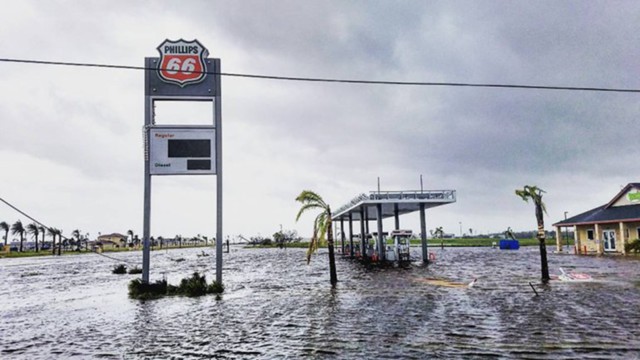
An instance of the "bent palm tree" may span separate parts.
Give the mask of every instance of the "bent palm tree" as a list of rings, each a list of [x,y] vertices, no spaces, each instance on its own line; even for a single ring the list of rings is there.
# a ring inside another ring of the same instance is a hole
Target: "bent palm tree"
[[[27,232],[32,235],[35,240],[35,249],[37,253],[39,251],[38,242],[38,238],[40,233],[38,225],[34,223],[31,223],[27,225]]]
[[[549,281],[550,277],[549,274],[546,249],[545,238],[544,223],[543,214],[546,213],[546,207],[542,200],[542,195],[545,191],[535,186],[525,185],[523,189],[515,190],[515,194],[527,202],[531,199],[533,200],[535,207],[535,211],[537,223],[537,236],[539,243],[541,262],[542,281],[545,283]]]
[[[20,220],[17,221],[17,222],[12,225],[11,229],[12,235],[19,235],[20,237],[20,246],[19,251],[22,252],[23,250],[23,245],[25,229],[22,224]]]
[[[72,231],[72,238],[76,239],[75,240],[75,243],[74,243],[76,247],[75,251],[80,251],[81,249],[81,231],[78,229],[76,229]]]
[[[1,221],[3,222],[0,222],[0,230],[1,230],[5,231],[4,242],[5,247],[7,244],[8,239],[8,235],[10,228],[10,226],[5,221]]]
[[[41,225],[39,225],[39,229],[40,233],[42,236],[42,243],[41,241],[42,246],[44,246],[46,239],[45,240],[46,231],[45,227]]]
[[[56,251],[55,242],[57,233],[57,229],[53,228],[47,228],[47,232],[52,238],[51,249],[52,247],[52,253],[54,256]],[[61,244],[62,243],[58,244],[61,245]]]
[[[296,201],[303,203],[296,217],[297,222],[302,214],[309,210],[317,209],[321,211],[314,220],[313,234],[309,246],[307,253],[307,261],[309,264],[312,253],[316,251],[320,243],[324,242],[326,238],[329,253],[330,277],[331,286],[335,286],[337,282],[337,276],[335,264],[334,243],[332,228],[332,222],[330,206],[317,194],[311,191],[304,190],[296,197]]]

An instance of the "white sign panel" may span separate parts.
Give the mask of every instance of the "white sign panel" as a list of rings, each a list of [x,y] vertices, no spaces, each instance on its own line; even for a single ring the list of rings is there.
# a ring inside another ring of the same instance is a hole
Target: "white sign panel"
[[[194,175],[202,174],[207,175],[216,174],[215,137],[215,128],[211,126],[154,126],[150,128],[149,141],[149,163],[151,175]]]

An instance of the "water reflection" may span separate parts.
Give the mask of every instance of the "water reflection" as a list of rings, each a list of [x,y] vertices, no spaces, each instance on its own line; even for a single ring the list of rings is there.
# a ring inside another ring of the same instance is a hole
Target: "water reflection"
[[[2,358],[47,359],[58,357],[131,359],[180,358],[278,358],[282,357],[349,358],[394,358],[421,359],[427,357],[458,358],[639,358],[640,338],[639,322],[640,288],[637,277],[640,272],[640,261],[618,257],[581,257],[549,254],[550,269],[557,274],[559,267],[590,273],[596,281],[585,283],[552,282],[544,287],[539,282],[539,257],[535,248],[522,248],[518,251],[506,252],[493,249],[468,248],[435,250],[437,261],[428,267],[417,264],[408,269],[369,269],[349,260],[338,260],[339,283],[336,289],[329,287],[327,256],[322,252],[307,266],[302,249],[276,249],[258,250],[237,248],[225,255],[224,276],[226,291],[220,301],[211,296],[193,299],[179,297],[143,302],[127,299],[126,285],[136,275],[112,275],[111,270],[116,263],[96,255],[67,256],[58,258],[4,259],[0,262],[1,335],[0,352]],[[213,279],[215,255],[201,257],[201,248],[154,252],[151,259],[153,280],[165,277],[174,284],[196,270]],[[437,279],[466,284],[475,278],[479,280],[473,288],[441,286],[425,279]],[[128,262],[141,263],[141,253],[115,254]],[[535,286],[539,296],[530,288],[529,281]],[[416,259],[420,256],[419,249],[413,249]]]

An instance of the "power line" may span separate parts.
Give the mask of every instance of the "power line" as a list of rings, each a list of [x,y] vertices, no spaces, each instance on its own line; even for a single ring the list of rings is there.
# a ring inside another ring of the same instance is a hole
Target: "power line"
[[[538,85],[502,84],[480,83],[431,82],[365,80],[347,79],[317,78],[266,75],[233,73],[224,73],[220,72],[219,76],[271,80],[328,83],[351,84],[378,85],[409,86],[428,86],[461,87],[498,88],[519,89],[552,90],[579,91],[606,92],[635,93],[640,93],[640,89],[605,88],[599,87],[544,86]],[[149,68],[142,66],[135,66],[106,64],[84,63],[49,61],[21,59],[0,58],[0,62],[26,63],[31,64],[103,68],[114,69],[137,70],[168,70],[166,69]],[[202,73],[210,75],[218,75],[218,73],[206,71],[191,71],[188,73]],[[181,72],[181,70],[168,69],[171,70]]]
[[[52,229],[23,211],[18,208],[1,197],[0,196],[0,201],[1,201],[14,210],[34,222],[48,230]],[[137,265],[131,262],[106,255],[93,250],[89,250],[92,252],[99,255],[109,259],[130,264]],[[70,239],[60,233],[58,235],[65,240],[69,241]],[[59,246],[63,246],[60,243]]]

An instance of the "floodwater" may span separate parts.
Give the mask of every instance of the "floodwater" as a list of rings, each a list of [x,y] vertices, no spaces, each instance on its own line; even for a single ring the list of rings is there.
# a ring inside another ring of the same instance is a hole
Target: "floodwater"
[[[128,299],[127,282],[140,275],[115,275],[110,272],[118,262],[96,254],[18,259],[0,259],[0,359],[100,358],[108,359],[293,358],[328,358],[387,359],[462,358],[575,359],[640,358],[640,260],[621,257],[585,257],[549,254],[551,274],[559,274],[558,268],[591,274],[595,280],[587,283],[552,282],[544,287],[539,280],[539,256],[537,246],[508,252],[487,248],[433,248],[437,260],[426,268],[418,262],[409,268],[371,269],[346,259],[337,258],[339,285],[333,290],[329,285],[327,252],[320,251],[307,266],[303,249],[245,249],[232,247],[231,253],[225,255],[223,277],[226,289],[220,300],[213,295],[198,298],[172,297],[145,302]],[[213,248],[204,251],[211,256],[201,256],[201,248],[154,251],[151,258],[151,281],[166,277],[173,285],[197,270],[211,280],[215,278]],[[131,263],[141,263],[141,252],[108,254]],[[449,281],[463,284],[478,279],[474,287],[443,286]],[[420,249],[414,247],[412,256],[419,259]],[[539,295],[534,294],[530,281]]]

